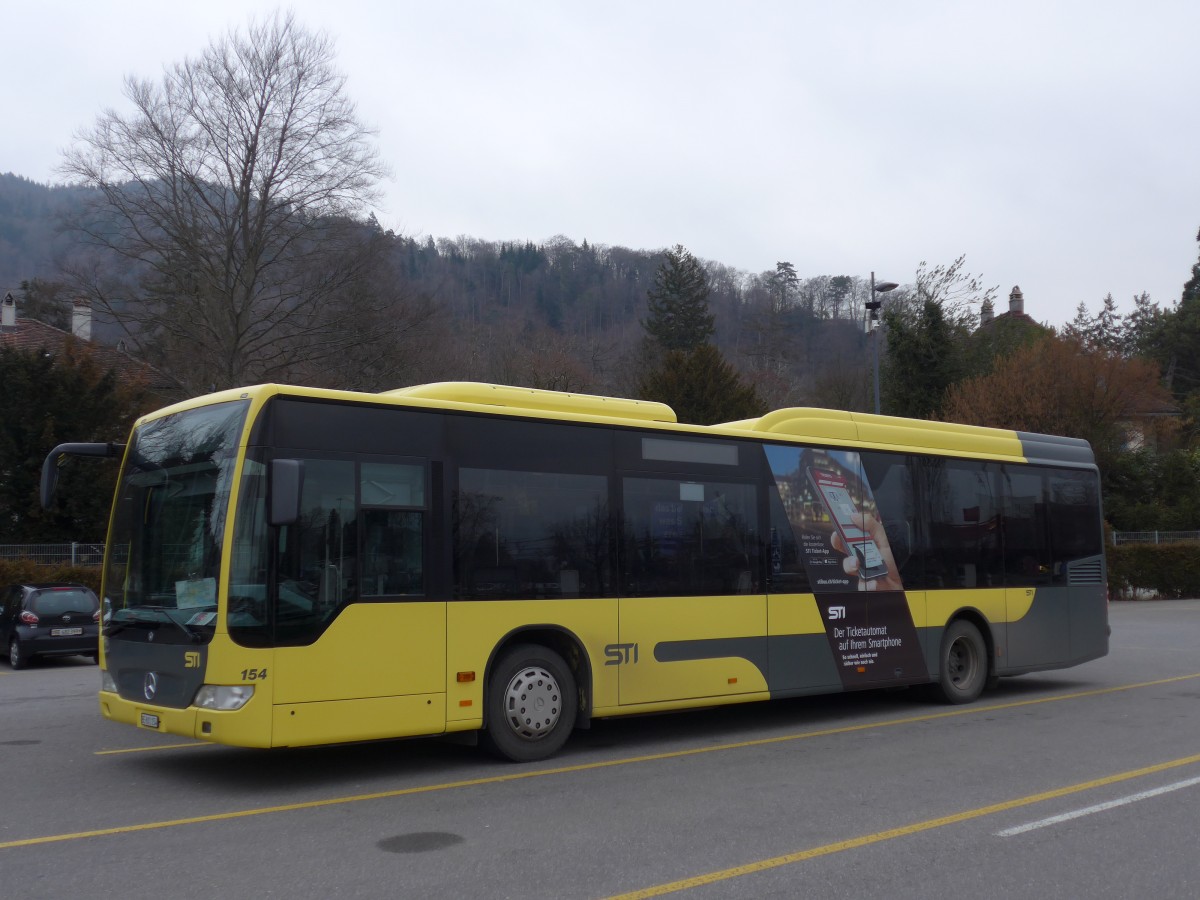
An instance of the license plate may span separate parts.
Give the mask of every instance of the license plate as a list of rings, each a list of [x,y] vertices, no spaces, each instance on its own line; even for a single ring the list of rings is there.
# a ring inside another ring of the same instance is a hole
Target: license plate
[[[71,628],[51,628],[51,636],[78,636],[83,634],[83,630],[82,627],[75,627]]]
[[[160,724],[160,719],[158,715],[147,713],[140,713],[140,726],[153,729],[158,729]]]

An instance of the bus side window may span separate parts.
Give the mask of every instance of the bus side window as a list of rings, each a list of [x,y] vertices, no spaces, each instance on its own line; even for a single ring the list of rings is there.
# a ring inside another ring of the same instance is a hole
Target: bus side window
[[[973,460],[925,460],[922,466],[925,497],[929,510],[930,531],[925,563],[926,588],[967,588],[998,587],[1004,585],[1004,561],[1001,553],[999,532],[1000,510],[994,489],[999,467]]]
[[[623,485],[624,519],[621,538],[623,585],[624,596],[692,596],[760,593],[764,589],[761,580],[756,490],[753,484],[661,478],[625,477]]]
[[[898,569],[898,574],[905,587],[913,589],[924,585],[924,556],[921,545],[923,534],[919,526],[919,517],[914,480],[914,459],[897,453],[862,453],[863,465],[889,545]]]
[[[362,510],[362,595],[366,597],[379,596],[419,596],[425,594],[426,508],[426,469],[424,464],[363,463],[360,467],[360,491]]]
[[[602,475],[513,471],[462,467],[454,500],[454,592],[459,599],[564,598],[607,596],[610,582],[608,511],[608,479]]]
[[[1075,561],[1098,558],[1103,554],[1103,537],[1099,523],[1099,483],[1095,473],[1086,471],[1049,470],[1047,481],[1047,495],[1051,528],[1052,572],[1054,584],[1070,584],[1070,566]]]

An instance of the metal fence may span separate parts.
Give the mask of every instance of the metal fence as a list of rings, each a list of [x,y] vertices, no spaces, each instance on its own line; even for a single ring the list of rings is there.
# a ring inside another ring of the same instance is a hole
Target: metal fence
[[[62,544],[0,544],[0,560],[26,560],[45,565],[67,565],[98,566],[102,564],[105,546],[103,542],[95,543],[73,542]]]
[[[1113,545],[1128,543],[1151,543],[1155,544],[1172,543],[1191,541],[1200,541],[1200,531],[1174,531],[1118,532],[1114,531],[1112,535]]]

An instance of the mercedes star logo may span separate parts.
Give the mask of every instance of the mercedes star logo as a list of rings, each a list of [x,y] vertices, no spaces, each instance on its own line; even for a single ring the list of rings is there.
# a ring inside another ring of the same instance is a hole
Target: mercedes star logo
[[[155,697],[158,686],[158,677],[156,672],[147,672],[144,679],[143,686],[143,692],[145,697],[148,701],[152,701]]]

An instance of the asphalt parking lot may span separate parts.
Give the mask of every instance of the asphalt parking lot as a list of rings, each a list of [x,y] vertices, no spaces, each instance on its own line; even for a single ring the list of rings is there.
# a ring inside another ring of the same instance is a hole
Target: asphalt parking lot
[[[916,691],[871,692],[594,723],[552,761],[529,765],[502,764],[459,742],[421,740],[302,750],[252,751],[197,744],[113,725],[100,717],[95,699],[99,670],[82,657],[47,661],[16,673],[0,661],[0,756],[5,774],[0,817],[0,885],[13,898],[210,896],[580,898],[627,897],[924,897],[945,893],[983,897],[1194,897],[1200,895],[1200,854],[1195,853],[1195,809],[1200,787],[1200,600],[1113,604],[1111,654],[1081,667],[1008,680],[970,707],[938,706]]]

